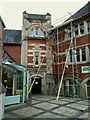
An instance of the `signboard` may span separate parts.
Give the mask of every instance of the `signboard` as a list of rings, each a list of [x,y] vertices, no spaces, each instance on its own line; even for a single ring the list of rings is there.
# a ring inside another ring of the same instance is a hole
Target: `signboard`
[[[82,69],[82,73],[90,73],[90,66],[83,66]]]

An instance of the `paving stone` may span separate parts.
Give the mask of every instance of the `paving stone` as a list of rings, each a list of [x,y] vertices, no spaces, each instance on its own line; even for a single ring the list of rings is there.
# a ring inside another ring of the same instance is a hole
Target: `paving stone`
[[[34,105],[36,107],[41,108],[45,110],[49,110],[53,108],[59,106],[57,105],[45,102],[42,103]]]
[[[32,104],[40,103],[40,101],[32,100]]]
[[[15,113],[19,115],[21,115],[25,117],[29,117],[40,113],[43,111],[35,108],[29,107],[27,107],[19,110],[12,111],[14,112],[12,113]]]
[[[89,118],[89,113],[85,113],[78,118]]]
[[[75,101],[80,99],[77,98],[63,98],[62,100],[70,102],[75,102]]]
[[[66,118],[66,117],[59,115],[57,115],[53,113],[45,113],[41,115],[40,115],[34,118]]]
[[[5,113],[4,118],[18,118],[18,116],[9,114],[10,113]]]
[[[89,102],[87,101],[77,101],[79,102],[75,102],[81,105],[85,105],[89,106]]]
[[[80,111],[69,108],[65,107],[61,107],[59,108],[52,111],[52,112],[56,113],[67,116],[68,118],[68,116],[72,116],[72,117],[78,114],[79,114]]]
[[[88,106],[80,104],[81,105],[74,103],[70,103],[72,104],[65,105],[72,108],[75,108],[79,110],[85,110],[89,107]]]
[[[48,96],[42,95],[44,96],[41,95],[37,97],[34,97],[35,100],[46,101],[54,99],[56,99],[56,97],[54,96]],[[32,98],[33,100],[33,97]]]
[[[53,100],[48,102],[57,104],[61,105],[59,104],[63,105],[70,102],[67,101],[57,100]]]
[[[44,101],[48,101],[52,99],[50,98],[39,98],[35,100]]]

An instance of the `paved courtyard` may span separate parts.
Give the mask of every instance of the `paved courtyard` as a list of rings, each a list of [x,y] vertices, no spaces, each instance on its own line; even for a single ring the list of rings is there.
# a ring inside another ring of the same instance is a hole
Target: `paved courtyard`
[[[5,112],[5,118],[33,118],[33,119],[40,118],[59,118],[61,120],[64,118],[70,120],[68,119],[72,120],[69,118],[73,118],[73,119],[74,120],[74,118],[83,119],[88,119],[88,120],[90,119],[90,115],[89,110],[90,110],[89,106],[90,108],[89,100],[87,100],[76,98],[68,98],[70,97],[66,98],[60,97],[59,100],[56,100],[56,97],[52,96],[45,96],[41,95],[37,95],[32,97],[32,105],[30,106],[28,106],[14,110]]]

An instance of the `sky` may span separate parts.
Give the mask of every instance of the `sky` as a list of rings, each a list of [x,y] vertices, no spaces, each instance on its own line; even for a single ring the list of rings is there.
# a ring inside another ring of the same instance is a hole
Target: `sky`
[[[51,15],[52,26],[53,24],[54,26],[58,24],[74,13],[84,6],[89,0],[0,0],[0,14],[5,24],[6,28],[11,29],[22,29],[22,15],[23,11],[26,11],[27,13],[34,14],[46,14],[48,11]],[[59,20],[60,22],[58,22]]]

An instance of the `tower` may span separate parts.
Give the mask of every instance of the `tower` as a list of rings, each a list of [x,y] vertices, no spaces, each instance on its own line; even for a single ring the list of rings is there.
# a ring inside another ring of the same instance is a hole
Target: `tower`
[[[22,33],[22,37],[21,54],[21,64],[27,67],[30,71],[30,82],[32,83],[35,77],[35,82],[32,88],[32,93],[45,93],[46,90],[44,89],[45,87],[46,81],[45,83],[46,78],[47,64],[47,33],[48,29],[52,28],[51,27],[51,16],[48,12],[46,15],[38,14],[30,14],[25,11],[23,12],[23,16]],[[38,75],[37,73],[38,71]]]

